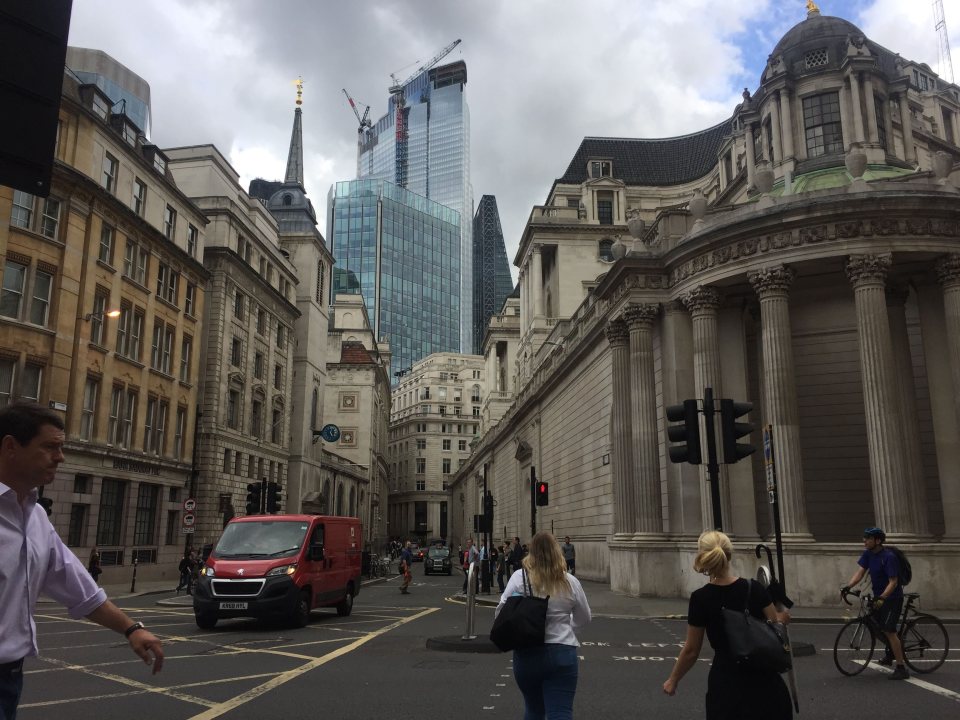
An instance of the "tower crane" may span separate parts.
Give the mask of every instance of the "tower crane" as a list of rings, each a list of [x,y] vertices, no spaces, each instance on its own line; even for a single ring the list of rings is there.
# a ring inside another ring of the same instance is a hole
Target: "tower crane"
[[[397,185],[406,189],[407,177],[407,154],[408,134],[405,109],[406,104],[404,90],[405,86],[422,73],[433,67],[451,52],[462,40],[458,39],[445,47],[433,57],[417,68],[415,72],[403,81],[398,81],[395,74],[390,75],[392,83],[388,89],[393,98],[395,106],[395,155],[396,161],[395,180]]]
[[[369,105],[365,105],[362,117],[357,107],[357,104],[345,88],[342,91],[346,97],[359,123],[358,133],[362,134],[365,129],[372,127],[372,123],[368,118],[370,107]]]

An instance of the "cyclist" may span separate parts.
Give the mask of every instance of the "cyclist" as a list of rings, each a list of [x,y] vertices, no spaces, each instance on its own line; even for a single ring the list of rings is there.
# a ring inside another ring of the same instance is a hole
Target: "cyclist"
[[[897,626],[903,606],[903,591],[898,581],[899,565],[895,554],[883,546],[886,536],[881,528],[873,527],[865,530],[863,540],[865,549],[858,561],[859,568],[841,590],[841,595],[846,595],[851,587],[859,583],[869,570],[874,598],[871,617],[885,636],[887,649],[884,657],[878,661],[880,665],[889,666],[896,660],[896,667],[888,679],[893,680],[901,680],[910,677],[904,663],[904,656],[901,643],[897,633]]]

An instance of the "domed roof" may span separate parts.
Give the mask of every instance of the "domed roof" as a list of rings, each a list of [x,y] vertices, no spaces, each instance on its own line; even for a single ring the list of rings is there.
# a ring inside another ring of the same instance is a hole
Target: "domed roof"
[[[859,36],[865,36],[863,32],[852,23],[842,18],[822,15],[816,13],[809,15],[806,19],[789,30],[778,43],[773,51],[773,55],[786,54],[793,50],[805,51],[817,46],[821,47],[826,43],[836,40],[846,41],[848,35]]]

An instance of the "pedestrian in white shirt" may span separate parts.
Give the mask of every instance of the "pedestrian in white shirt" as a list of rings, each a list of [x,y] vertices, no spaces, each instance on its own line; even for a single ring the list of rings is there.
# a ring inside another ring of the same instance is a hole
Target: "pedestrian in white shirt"
[[[566,570],[566,563],[558,541],[549,532],[539,532],[530,542],[527,555],[522,560],[523,569],[513,573],[502,595],[496,610],[497,615],[510,596],[524,594],[523,571],[525,570],[535,596],[548,598],[544,645],[515,650],[513,664],[514,678],[526,701],[524,720],[570,720],[573,716],[572,711],[578,676],[578,641],[574,631],[588,624],[592,617],[588,602],[580,582]]]
[[[80,560],[64,545],[38,500],[37,488],[53,482],[58,465],[63,461],[64,424],[56,413],[35,403],[17,403],[0,410],[0,579],[0,707],[0,720],[15,720],[23,683],[23,659],[38,653],[34,608],[41,592],[64,605],[74,619],[83,617],[126,636],[133,651],[158,673],[162,668],[164,657],[160,641],[139,622],[135,622],[109,600]]]

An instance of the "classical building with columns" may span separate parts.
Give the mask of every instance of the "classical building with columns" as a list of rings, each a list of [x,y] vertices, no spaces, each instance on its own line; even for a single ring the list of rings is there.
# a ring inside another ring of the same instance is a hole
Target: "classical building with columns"
[[[772,426],[788,591],[801,604],[830,604],[858,558],[863,528],[879,524],[911,556],[915,588],[930,607],[960,608],[960,195],[958,188],[960,89],[864,37],[856,25],[813,9],[775,45],[757,89],[734,108],[730,119],[700,132],[669,139],[585,138],[544,205],[533,208],[514,262],[520,268],[519,333],[493,332],[508,320],[494,317],[483,350],[490,368],[509,368],[510,405],[485,433],[453,481],[451,519],[474,515],[483,474],[495,499],[495,539],[547,529],[578,544],[578,573],[635,595],[682,596],[703,582],[692,570],[696,537],[714,521],[705,467],[669,462],[665,407],[712,390],[715,397],[754,403],[747,422]],[[738,571],[754,573],[753,546],[773,533],[761,451],[735,464],[721,466],[719,485],[723,526],[739,547]],[[550,505],[531,511],[531,470],[550,485]]]

